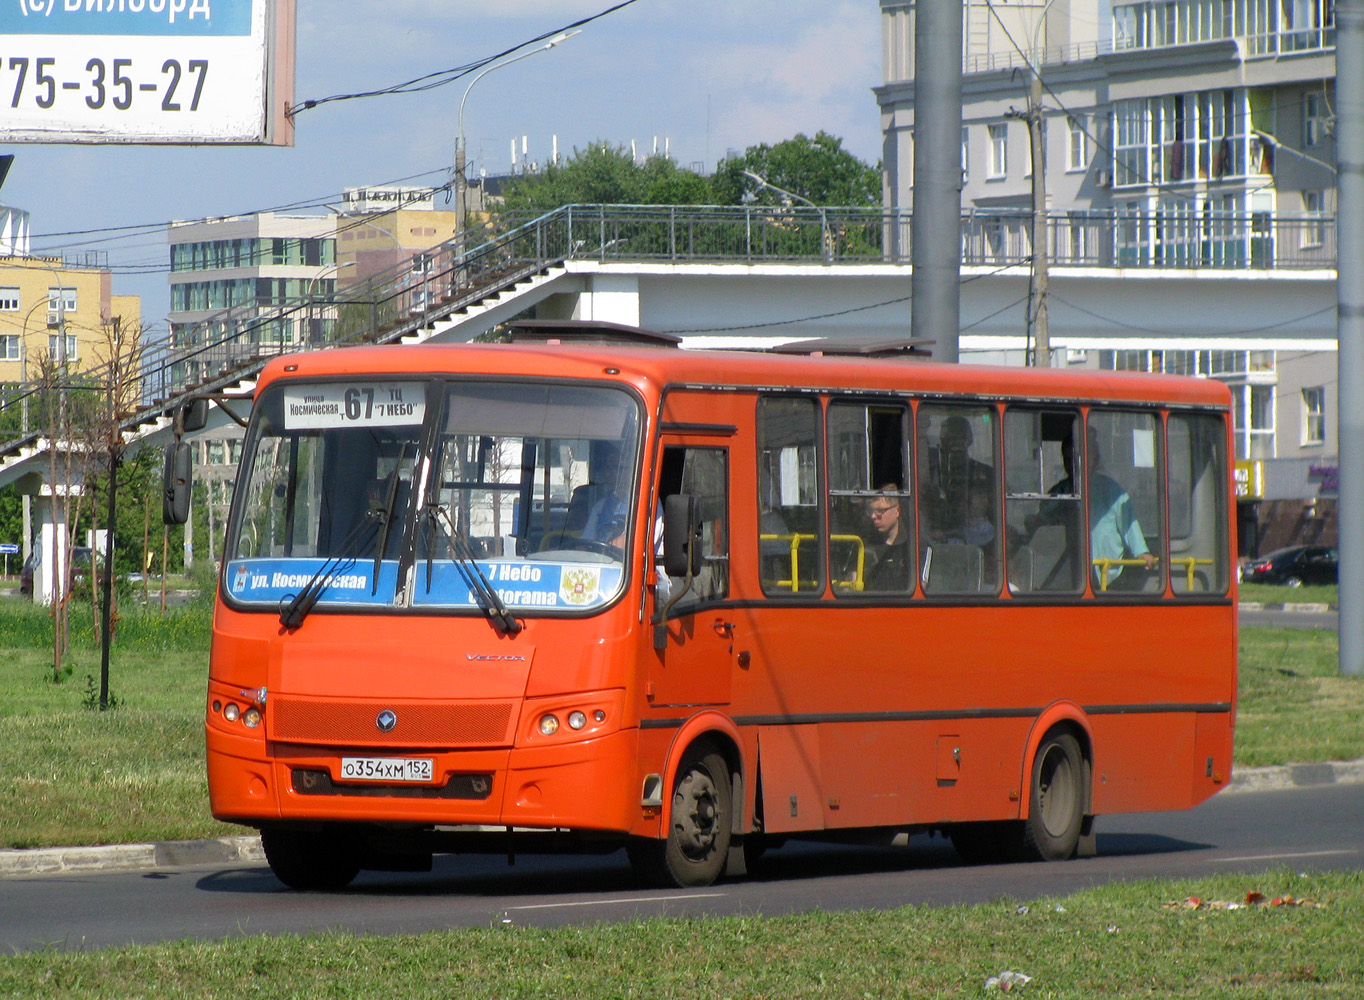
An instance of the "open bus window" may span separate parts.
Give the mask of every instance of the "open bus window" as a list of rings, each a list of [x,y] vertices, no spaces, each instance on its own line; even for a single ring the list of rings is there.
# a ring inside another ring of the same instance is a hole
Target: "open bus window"
[[[1177,595],[1224,595],[1229,585],[1227,462],[1224,424],[1217,416],[1173,414],[1168,419],[1170,574],[1172,591]]]
[[[1160,422],[1156,413],[1094,408],[1090,411],[1085,455],[1086,477],[1085,504],[1087,512],[1091,579],[1095,595],[1142,593],[1156,595],[1164,592],[1163,488],[1160,467]]]
[[[661,609],[684,581],[669,579],[662,569],[661,511],[667,497],[679,494],[697,497],[700,501],[702,526],[700,567],[693,579],[691,587],[678,599],[674,613],[696,603],[722,599],[729,594],[728,450],[722,448],[670,446],[663,449],[658,494],[658,512],[655,517],[654,553],[658,576],[656,603]]]
[[[1072,476],[1071,443],[1079,437],[1079,412],[1011,407],[1004,416],[1006,559],[1008,587],[1015,596],[1036,593],[1078,593],[1084,586],[1081,483]]]
[[[926,594],[995,594],[999,588],[999,547],[997,538],[999,491],[995,409],[986,406],[923,404],[917,410],[919,457],[921,579]]]
[[[818,407],[814,399],[790,397],[763,397],[758,401],[757,438],[759,470],[759,545],[761,585],[766,593],[774,595],[798,593],[815,594],[823,592],[823,520],[819,492]]]
[[[835,401],[828,408],[829,522],[829,565],[835,595],[853,595],[862,593],[905,594],[913,590],[916,549],[913,540],[914,523],[907,474],[908,410],[905,406]]]

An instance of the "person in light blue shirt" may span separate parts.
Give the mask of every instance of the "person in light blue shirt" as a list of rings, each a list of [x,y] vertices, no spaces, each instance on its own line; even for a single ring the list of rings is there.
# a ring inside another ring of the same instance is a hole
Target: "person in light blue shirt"
[[[1092,432],[1089,439],[1092,472],[1089,478],[1088,505],[1090,516],[1090,550],[1092,560],[1140,560],[1147,571],[1155,569],[1158,560],[1149,550],[1130,495],[1122,485],[1112,478],[1098,471],[1100,460],[1097,442]],[[1062,461],[1068,475],[1049,490],[1052,495],[1074,494],[1074,447],[1071,439],[1067,438],[1061,443]],[[1100,566],[1094,566],[1096,584],[1102,589],[1111,589],[1125,568],[1121,565],[1109,565],[1106,570],[1106,579]]]

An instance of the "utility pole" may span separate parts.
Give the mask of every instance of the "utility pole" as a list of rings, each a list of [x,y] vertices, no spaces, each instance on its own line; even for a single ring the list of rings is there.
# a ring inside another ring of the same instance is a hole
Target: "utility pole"
[[[1041,78],[1035,65],[1031,73],[1027,114],[1032,168],[1031,187],[1032,211],[1032,246],[1028,312],[1028,339],[1032,349],[1031,364],[1040,367],[1050,367],[1049,319],[1047,302],[1049,257],[1046,198],[1046,158]]]
[[[911,337],[932,341],[933,360],[955,363],[959,360],[960,326],[961,194],[962,181],[960,152],[962,68],[962,0],[917,0],[914,13],[914,65],[915,71],[914,118],[913,210],[911,236]]]
[[[1337,213],[1338,434],[1339,488],[1339,637],[1338,668],[1342,675],[1364,675],[1364,0],[1336,0]]]

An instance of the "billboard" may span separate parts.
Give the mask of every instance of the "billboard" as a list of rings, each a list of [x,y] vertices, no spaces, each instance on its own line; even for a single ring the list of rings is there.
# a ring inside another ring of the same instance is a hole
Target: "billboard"
[[[293,96],[295,0],[0,0],[0,141],[79,143],[220,143],[292,145],[293,127],[285,112]]]

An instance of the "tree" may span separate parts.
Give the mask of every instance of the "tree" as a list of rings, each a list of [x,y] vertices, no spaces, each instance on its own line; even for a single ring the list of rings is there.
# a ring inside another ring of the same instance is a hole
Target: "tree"
[[[842,140],[821,130],[812,138],[800,134],[771,146],[764,144],[749,147],[740,157],[722,161],[711,181],[719,204],[737,204],[755,201],[760,204],[778,205],[783,203],[783,196],[760,185],[743,173],[749,170],[773,185],[826,207],[879,207],[881,199],[881,173],[879,165],[868,165],[842,148]]]
[[[526,211],[547,212],[568,204],[714,204],[709,179],[681,168],[670,158],[655,155],[638,164],[628,148],[597,141],[583,149],[575,149],[571,157],[538,173],[524,175],[511,181],[504,194],[504,211]]]

